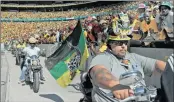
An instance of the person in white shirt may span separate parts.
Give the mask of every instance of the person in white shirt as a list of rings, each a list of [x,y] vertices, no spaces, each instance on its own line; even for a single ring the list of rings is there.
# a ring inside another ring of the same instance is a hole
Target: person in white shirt
[[[29,40],[29,42],[30,46],[24,48],[23,51],[25,54],[26,58],[24,62],[24,66],[23,64],[21,73],[20,77],[20,79],[19,83],[23,83],[25,80],[25,70],[26,72],[28,62],[27,62],[29,58],[30,60],[30,57],[28,56],[36,55],[38,58],[40,54],[40,48],[39,48],[35,46],[37,41],[34,37],[31,37]],[[43,80],[44,82],[45,78],[43,76],[43,71],[41,67],[40,74],[40,80]]]

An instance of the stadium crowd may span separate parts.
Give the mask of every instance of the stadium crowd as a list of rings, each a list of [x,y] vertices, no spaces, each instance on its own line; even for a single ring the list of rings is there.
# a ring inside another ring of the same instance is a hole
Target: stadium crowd
[[[161,34],[159,40],[160,39],[164,39],[165,37],[163,33],[162,35],[161,31],[157,30],[157,22],[156,17],[159,13],[160,15],[160,10],[159,5],[160,7],[161,2],[157,1],[139,1],[135,2],[123,2],[119,4],[114,4],[106,6],[95,7],[91,8],[85,8],[78,10],[73,10],[57,12],[2,12],[2,18],[11,18],[9,19],[18,18],[55,18],[64,17],[85,16],[93,14],[97,14],[106,12],[110,12],[110,14],[109,15],[99,16],[89,16],[88,18],[81,20],[87,37],[88,41],[95,41],[102,38],[105,32],[105,31],[102,30],[106,27],[111,26],[114,28],[113,26],[117,26],[117,24],[114,25],[114,22],[119,22],[117,23],[122,24],[129,22],[128,32],[129,32],[133,33],[131,34],[133,39],[139,40],[142,36],[139,31],[142,31],[143,33],[147,31],[157,32]],[[1,42],[5,42],[9,41],[13,39],[21,39],[21,38],[26,42],[29,37],[32,36],[36,37],[38,39],[38,43],[54,43],[59,41],[60,42],[64,40],[73,30],[75,26],[77,21],[75,20],[71,20],[69,21],[45,22],[2,22],[1,28],[2,28]],[[173,10],[172,2],[169,2],[165,4],[171,9],[170,14],[173,18],[173,14],[172,10]],[[150,19],[150,24],[147,24],[149,17]],[[106,35],[104,38],[106,39]]]

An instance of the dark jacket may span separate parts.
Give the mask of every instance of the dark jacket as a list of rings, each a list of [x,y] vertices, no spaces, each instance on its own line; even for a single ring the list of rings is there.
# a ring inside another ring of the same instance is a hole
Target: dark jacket
[[[173,70],[174,66],[174,54],[172,54],[169,58],[166,65],[166,68],[163,73],[161,79],[161,88],[163,92],[162,95],[163,93],[162,98],[163,96],[163,101],[161,102],[164,102],[165,99],[165,102],[174,102],[174,68]]]

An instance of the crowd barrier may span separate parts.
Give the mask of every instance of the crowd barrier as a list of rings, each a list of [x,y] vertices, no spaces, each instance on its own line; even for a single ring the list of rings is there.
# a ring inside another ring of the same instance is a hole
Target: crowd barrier
[[[89,16],[103,16],[111,14],[111,12],[102,12],[104,13],[94,14],[93,14],[85,16],[80,16],[70,17],[64,18],[66,17],[62,18],[64,17],[60,18],[12,18],[14,19],[6,18],[1,18],[1,22],[48,22],[53,21],[51,22],[60,21],[66,21],[75,20],[84,19],[88,17]]]
[[[89,2],[79,3],[75,4],[77,3],[72,3],[66,4],[68,3],[63,4],[59,4],[47,5],[28,5],[24,4],[26,5],[12,4],[14,5],[10,4],[1,4],[1,7],[6,7],[11,8],[9,7],[18,8],[47,8],[60,7],[72,6],[77,5],[83,4],[87,4],[97,2],[95,1],[89,1],[91,2],[87,1]]]

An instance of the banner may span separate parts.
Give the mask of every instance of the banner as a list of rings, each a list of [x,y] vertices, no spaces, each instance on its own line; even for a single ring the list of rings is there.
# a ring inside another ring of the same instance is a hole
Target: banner
[[[71,35],[66,38],[66,39],[58,49],[53,52],[54,53],[47,57],[47,60],[45,60],[45,64],[47,68],[51,74],[56,80],[59,85],[63,87],[66,87],[72,80],[78,70],[84,70],[84,67],[83,67],[89,55],[87,48],[86,42],[86,38],[84,36],[84,32],[81,25],[80,21],[79,20],[74,30]]]

